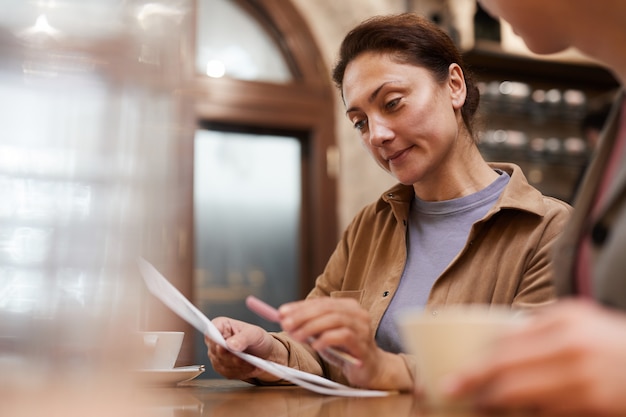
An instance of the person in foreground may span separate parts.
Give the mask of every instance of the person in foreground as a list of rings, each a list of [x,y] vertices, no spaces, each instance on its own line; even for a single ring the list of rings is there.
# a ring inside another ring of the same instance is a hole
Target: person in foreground
[[[626,165],[623,160],[626,143],[626,101],[622,90],[618,97],[579,193],[571,222],[555,247],[554,260],[556,285],[562,300],[539,312],[521,330],[505,335],[487,360],[449,377],[442,387],[451,398],[469,397],[479,407],[491,409],[528,409],[535,413],[574,413],[578,415],[626,415],[626,212]],[[613,73],[622,86],[626,80],[626,2],[619,0],[588,1],[584,0],[481,0],[484,7],[493,14],[507,20],[533,51],[539,53],[553,53],[572,46],[605,64]]]
[[[549,254],[572,209],[566,203],[544,195],[529,185],[520,168],[511,164],[488,164],[481,156],[472,130],[479,99],[478,90],[463,67],[462,59],[450,38],[436,25],[413,14],[374,17],[357,26],[344,38],[333,77],[342,95],[348,117],[374,161],[400,182],[375,202],[362,209],[348,227],[307,299],[280,306],[279,320],[284,332],[271,334],[256,326],[225,317],[213,319],[230,347],[357,387],[410,391],[415,383],[415,360],[402,352],[401,340],[394,323],[396,313],[404,309],[469,303],[506,305],[522,309],[549,303],[554,296]],[[263,384],[281,382],[235,357],[225,349],[207,340],[213,369],[227,377]],[[356,365],[337,362],[321,352],[330,347],[347,352],[359,361]]]

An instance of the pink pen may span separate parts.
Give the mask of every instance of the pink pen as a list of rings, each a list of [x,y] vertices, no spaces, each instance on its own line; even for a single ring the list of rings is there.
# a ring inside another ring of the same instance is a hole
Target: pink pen
[[[280,323],[280,315],[278,310],[254,296],[251,295],[246,298],[246,306],[261,317],[271,322]],[[338,360],[349,363],[350,365],[359,366],[361,361],[349,354],[330,347],[328,347],[323,351]],[[310,338],[309,343],[313,342],[314,338]]]

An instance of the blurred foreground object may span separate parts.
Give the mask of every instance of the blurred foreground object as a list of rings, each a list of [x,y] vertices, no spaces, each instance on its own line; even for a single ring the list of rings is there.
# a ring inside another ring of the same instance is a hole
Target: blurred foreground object
[[[0,19],[0,153],[0,348],[0,403],[8,415],[32,415],[34,403],[19,411],[33,392],[58,397],[59,391],[123,385],[122,372],[128,371],[132,357],[128,334],[141,327],[143,292],[135,262],[138,256],[157,257],[164,253],[162,230],[176,216],[174,192],[178,169],[177,148],[181,135],[190,133],[182,110],[186,103],[181,91],[186,81],[182,63],[183,35],[191,5],[187,0],[128,1],[96,0],[35,1],[9,0]],[[44,398],[38,397],[42,408],[50,409]],[[56,400],[59,404],[70,408],[71,402]]]

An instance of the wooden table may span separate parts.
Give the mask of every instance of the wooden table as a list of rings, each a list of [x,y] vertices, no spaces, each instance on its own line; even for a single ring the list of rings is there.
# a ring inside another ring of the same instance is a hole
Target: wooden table
[[[197,417],[201,416],[220,417],[280,417],[287,416],[310,417],[382,417],[386,416],[399,417],[411,416],[466,417],[481,417],[481,414],[460,411],[431,410],[425,409],[411,394],[403,394],[374,398],[358,398],[323,396],[298,387],[289,386],[275,387],[257,387],[238,381],[216,380],[203,380],[199,379],[168,388],[149,388],[150,403],[146,410],[145,416]]]

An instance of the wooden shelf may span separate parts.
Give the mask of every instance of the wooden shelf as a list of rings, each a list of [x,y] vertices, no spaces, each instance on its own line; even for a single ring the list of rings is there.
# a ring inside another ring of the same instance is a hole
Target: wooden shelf
[[[554,61],[505,52],[494,42],[478,41],[473,49],[464,52],[465,61],[477,79],[503,78],[540,85],[566,85],[570,87],[590,91],[604,91],[619,87],[617,80],[607,69],[593,63]]]

